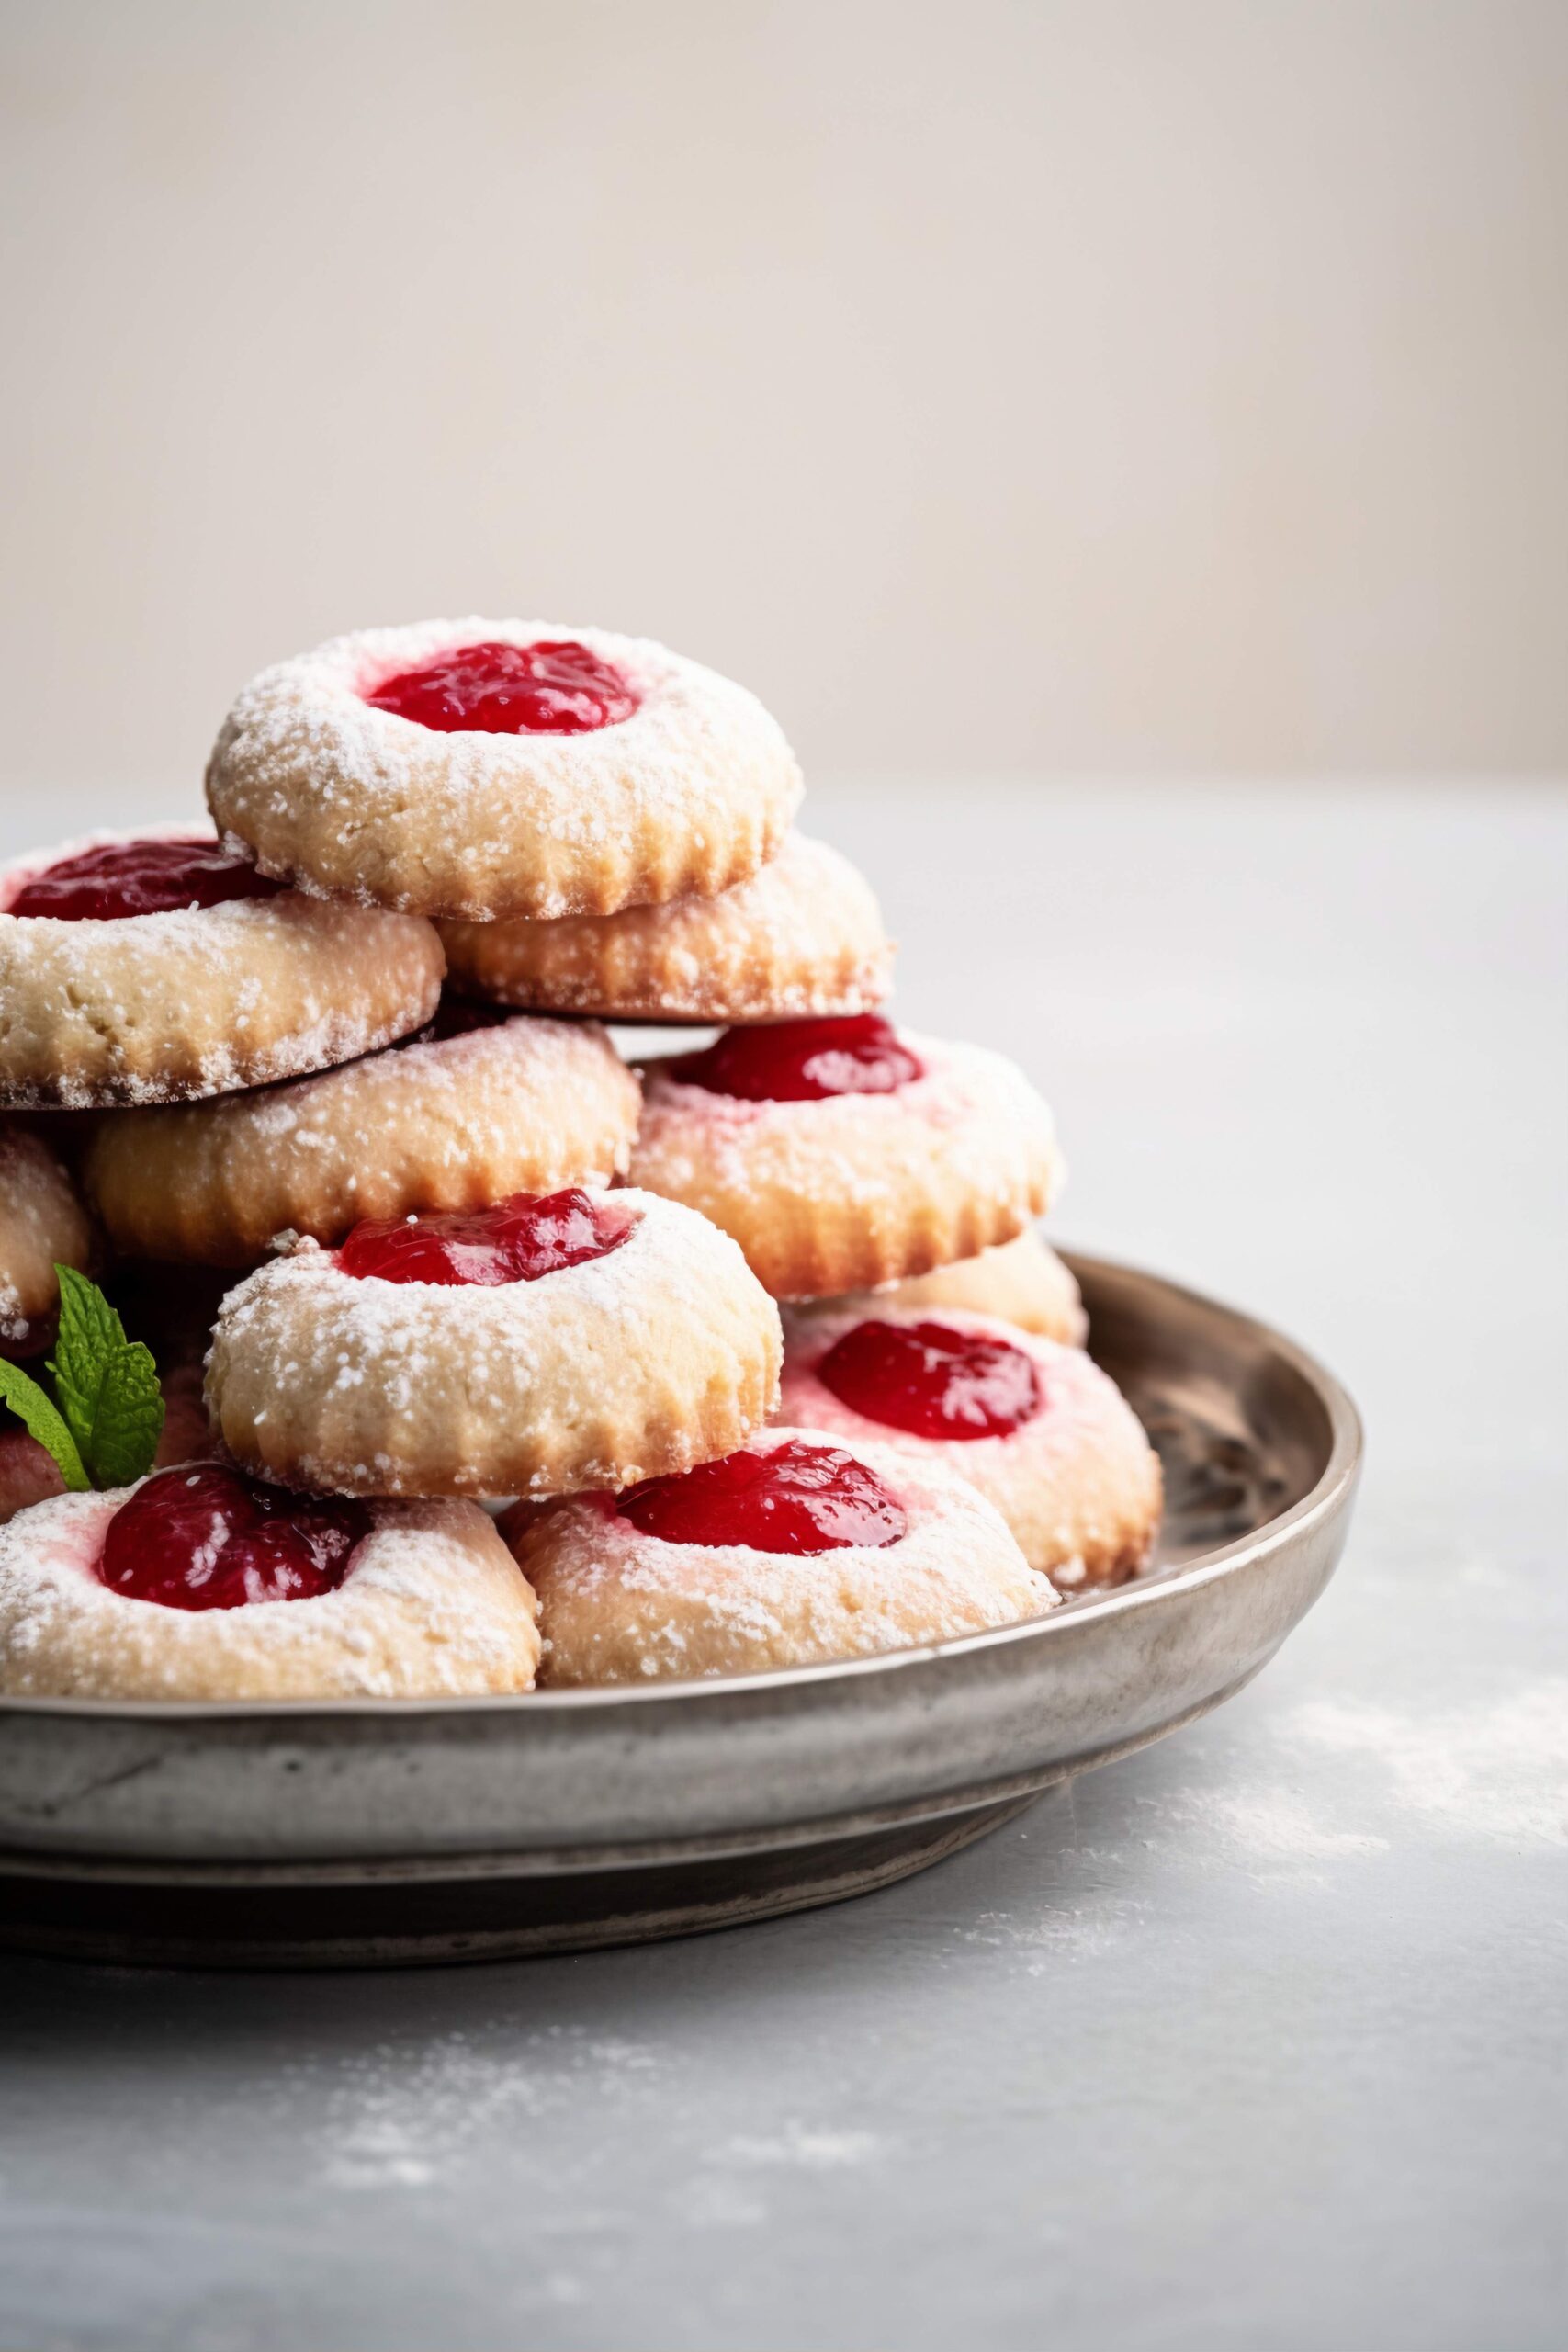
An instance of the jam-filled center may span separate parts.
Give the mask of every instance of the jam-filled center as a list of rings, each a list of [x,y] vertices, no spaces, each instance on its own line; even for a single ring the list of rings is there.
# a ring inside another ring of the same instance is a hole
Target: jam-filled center
[[[627,1239],[637,1222],[632,1212],[611,1200],[595,1200],[579,1187],[543,1196],[520,1193],[481,1210],[368,1220],[355,1227],[337,1252],[337,1266],[347,1275],[395,1283],[494,1286],[529,1281],[605,1256]]]
[[[253,1602],[305,1600],[330,1593],[344,1582],[355,1547],[371,1530],[370,1514],[359,1501],[297,1496],[219,1464],[198,1464],[164,1471],[148,1479],[109,1521],[97,1570],[102,1584],[124,1597],[183,1610],[229,1609]]]
[[[961,1441],[1006,1436],[1031,1420],[1042,1408],[1043,1398],[1036,1364],[1024,1351],[1001,1340],[926,1320],[908,1325],[867,1319],[847,1331],[815,1367],[818,1379],[840,1401],[867,1419],[930,1439]]]
[[[29,878],[5,909],[13,915],[72,921],[103,921],[210,906],[230,900],[268,898],[283,888],[210,836],[152,837],[97,846],[64,858]]]
[[[798,1020],[764,1026],[731,1029],[705,1049],[674,1059],[670,1073],[679,1080],[713,1092],[752,1101],[811,1101],[843,1095],[890,1092],[922,1075],[924,1067],[887,1020],[870,1013],[847,1017]]]
[[[370,706],[439,732],[474,731],[510,735],[542,732],[570,734],[591,731],[624,721],[637,710],[640,698],[620,670],[574,639],[520,646],[495,641],[467,645],[386,680],[364,696]]]
[[[879,1548],[898,1541],[908,1530],[905,1510],[874,1474],[840,1447],[792,1439],[762,1452],[740,1451],[682,1475],[652,1479],[630,1489],[618,1499],[617,1511],[643,1532],[672,1544],[748,1547],[773,1554],[814,1555],[852,1546]]]

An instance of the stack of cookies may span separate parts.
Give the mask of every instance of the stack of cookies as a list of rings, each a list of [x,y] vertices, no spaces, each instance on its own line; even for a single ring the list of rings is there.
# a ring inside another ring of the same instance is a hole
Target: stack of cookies
[[[224,721],[206,778],[214,831],[101,838],[35,855],[0,874],[0,1691],[136,1699],[439,1695],[759,1671],[944,1639],[1029,1618],[1146,1563],[1159,1514],[1159,1469],[1135,1418],[1088,1355],[1077,1287],[1034,1229],[1062,1175],[1050,1113],[1018,1069],[988,1049],[910,1035],[883,1015],[894,960],[873,892],[839,853],[793,830],[802,781],[782,730],[748,691],[648,640],[472,619],[345,636],[254,679]],[[697,1024],[691,1050],[638,1063],[636,1023]]]

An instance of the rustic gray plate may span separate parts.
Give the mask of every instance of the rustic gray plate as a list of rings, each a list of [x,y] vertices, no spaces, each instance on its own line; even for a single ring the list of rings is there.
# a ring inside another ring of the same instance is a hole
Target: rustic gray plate
[[[1162,1451],[1169,1504],[1159,1561],[1146,1578],[1029,1624],[877,1658],[718,1681],[479,1701],[219,1705],[0,1702],[0,1940],[38,1950],[120,1961],[279,1966],[423,1962],[602,1945],[699,1931],[844,1897],[920,1869],[1004,1821],[1045,1788],[1145,1745],[1213,1708],[1255,1674],[1322,1591],[1344,1545],[1361,1448],[1355,1408],[1334,1379],[1296,1346],[1256,1322],[1150,1274],[1100,1261],[1073,1259],[1091,1317],[1093,1351],[1126,1391]]]

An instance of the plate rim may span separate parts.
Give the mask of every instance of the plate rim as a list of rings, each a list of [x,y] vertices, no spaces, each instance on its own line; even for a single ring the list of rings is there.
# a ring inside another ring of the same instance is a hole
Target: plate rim
[[[438,1697],[257,1700],[118,1700],[79,1696],[0,1695],[0,1719],[14,1714],[147,1724],[375,1720],[462,1719],[496,1714],[555,1719],[623,1710],[764,1701],[790,1690],[908,1671],[937,1661],[1062,1637],[1067,1628],[1149,1609],[1230,1577],[1346,1504],[1359,1477],[1365,1451],[1363,1419],[1345,1385],[1314,1353],[1271,1325],[1208,1294],[1132,1261],[1063,1248],[1058,1252],[1072,1272],[1154,1283],[1185,1306],[1219,1316],[1259,1339],[1303,1378],[1326,1413],[1330,1430],[1329,1459],[1309,1492],[1261,1527],[1183,1565],[1095,1595],[1071,1599],[1042,1616],[972,1634],[857,1657],[826,1660],[756,1673],[549,1690]]]

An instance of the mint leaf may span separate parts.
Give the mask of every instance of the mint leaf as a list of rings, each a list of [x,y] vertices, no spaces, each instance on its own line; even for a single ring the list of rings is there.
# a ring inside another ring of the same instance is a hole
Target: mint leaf
[[[85,1459],[91,1464],[93,1432],[107,1363],[128,1344],[120,1318],[97,1286],[75,1269],[56,1265],[61,1304],[55,1351],[48,1364],[58,1406]]]
[[[87,1492],[92,1486],[72,1431],[41,1386],[17,1366],[0,1358],[0,1397],[21,1419],[31,1436],[46,1449],[59,1468],[68,1491]]]
[[[119,1317],[99,1289],[76,1270],[58,1265],[61,1299],[56,1351],[49,1364],[60,1410],[92,1481],[100,1488],[130,1484],[152,1466],[163,1426],[164,1403],[152,1356],[144,1344],[128,1342]]]
[[[87,1463],[95,1482],[101,1489],[127,1486],[141,1478],[152,1466],[163,1430],[164,1403],[153,1359],[144,1343],[126,1344],[105,1363]]]

